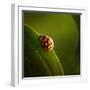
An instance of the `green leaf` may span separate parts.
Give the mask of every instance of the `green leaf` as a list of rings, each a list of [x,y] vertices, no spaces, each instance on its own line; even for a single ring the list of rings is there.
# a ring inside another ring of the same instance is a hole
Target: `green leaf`
[[[25,25],[24,28],[24,75],[25,77],[36,76],[49,76],[60,75],[64,75],[64,72],[61,64],[59,59],[56,54],[54,50],[49,51],[45,51],[42,47],[40,43],[40,42],[39,38],[41,34],[35,31],[31,28]]]

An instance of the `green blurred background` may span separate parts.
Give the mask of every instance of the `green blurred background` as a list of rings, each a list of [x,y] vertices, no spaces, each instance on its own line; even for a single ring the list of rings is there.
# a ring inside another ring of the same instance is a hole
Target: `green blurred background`
[[[51,37],[52,37],[55,46],[54,49],[56,53],[59,58],[64,70],[64,74],[67,75],[79,75],[80,73],[80,14],[63,13],[56,13],[44,12],[23,11],[23,18],[24,24],[28,25],[28,26],[33,28],[36,31],[40,33],[45,34]]]

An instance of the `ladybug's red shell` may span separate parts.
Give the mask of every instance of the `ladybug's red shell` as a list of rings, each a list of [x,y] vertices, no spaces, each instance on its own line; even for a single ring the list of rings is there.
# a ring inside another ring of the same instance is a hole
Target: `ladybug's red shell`
[[[54,47],[54,45],[53,41],[49,36],[45,35],[41,35],[40,37],[40,41],[42,46],[45,50],[52,50]]]

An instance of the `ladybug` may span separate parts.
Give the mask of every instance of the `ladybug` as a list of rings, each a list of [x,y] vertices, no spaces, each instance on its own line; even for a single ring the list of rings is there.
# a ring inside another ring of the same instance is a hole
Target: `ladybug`
[[[53,50],[54,46],[54,42],[53,41],[49,36],[45,35],[41,35],[40,37],[40,41],[41,45],[42,46],[44,50],[48,51]]]

